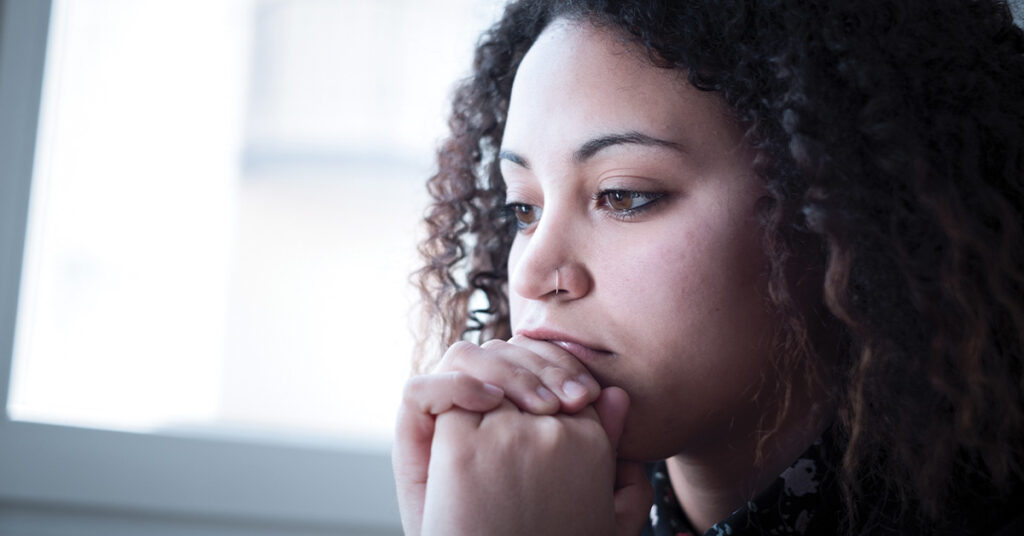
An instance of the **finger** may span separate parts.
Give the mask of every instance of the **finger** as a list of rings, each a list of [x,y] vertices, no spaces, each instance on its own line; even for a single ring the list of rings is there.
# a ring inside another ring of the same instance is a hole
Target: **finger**
[[[561,348],[552,344],[523,337],[515,337],[508,342],[496,340],[485,343],[482,348],[495,352],[497,358],[504,359],[514,367],[520,367],[527,370],[538,378],[540,383],[558,398],[559,410],[565,413],[574,413],[592,403],[599,393],[600,388],[580,362],[573,356]]]
[[[647,521],[653,501],[653,490],[641,463],[618,460],[616,471],[616,480],[614,498],[614,502],[617,530],[617,534],[637,534],[641,532]]]
[[[630,403],[629,395],[622,389],[614,386],[603,389],[594,406],[601,424],[604,429],[613,448],[617,449],[621,437]]]
[[[475,412],[486,412],[501,404],[504,397],[502,389],[460,372],[446,372],[414,377],[406,383],[396,425],[395,460],[406,465],[395,469],[413,469],[416,477],[413,481],[425,480],[425,463],[429,458],[429,448],[433,435],[435,422],[434,416],[456,407]]]
[[[423,510],[423,503],[435,423],[434,416],[456,407],[478,412],[486,412],[498,406],[504,398],[502,390],[463,373],[452,372],[413,377],[406,384],[397,419],[392,461],[403,524],[407,534],[418,534]]]
[[[557,394],[562,402],[562,412],[574,413],[596,400],[600,393],[601,387],[588,370],[576,357],[561,347],[547,341],[541,341],[518,335],[509,340],[508,344],[528,349],[544,360],[539,366],[543,367],[538,373],[544,383]]]
[[[537,363],[543,361],[540,357],[527,349],[515,347],[500,341],[486,343],[484,348],[467,342],[457,343],[449,348],[442,360],[438,370],[460,371],[486,382],[500,387],[506,396],[520,408],[534,414],[553,414],[559,410],[561,403],[559,399],[541,380],[536,371],[541,368]]]

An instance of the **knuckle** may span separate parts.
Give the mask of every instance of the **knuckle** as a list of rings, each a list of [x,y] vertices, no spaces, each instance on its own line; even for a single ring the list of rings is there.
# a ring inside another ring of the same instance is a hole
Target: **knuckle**
[[[500,339],[492,339],[485,342],[481,345],[481,348],[488,349],[507,344],[506,342]]]
[[[436,462],[443,466],[456,467],[466,467],[471,465],[476,454],[471,442],[460,440],[453,429],[451,434],[445,433],[449,431],[443,429],[441,419],[446,416],[442,414],[439,418],[439,431],[437,435],[436,445],[432,450],[432,464],[436,458]]]
[[[448,388],[455,390],[466,385],[471,379],[468,375],[461,371],[456,370],[446,373],[444,377],[446,378]]]
[[[553,364],[547,364],[541,369],[539,375],[544,378],[556,381],[566,380],[569,377],[570,373],[563,368]]]
[[[521,366],[516,366],[511,369],[510,374],[514,381],[521,383],[531,384],[530,385],[539,383],[539,379],[533,371]]]
[[[536,442],[546,448],[552,448],[560,444],[566,440],[567,436],[567,431],[563,422],[558,418],[554,416],[537,416],[535,426]]]
[[[424,384],[428,381],[426,376],[415,376],[406,380],[406,381],[403,387],[403,398],[407,400],[414,398],[421,393],[424,388]]]
[[[455,368],[466,362],[469,356],[473,355],[478,347],[473,343],[466,341],[459,341],[450,346],[442,358],[442,367],[449,369]]]
[[[445,355],[461,355],[473,351],[477,346],[471,342],[462,340],[463,341],[458,341],[451,346],[450,346]]]
[[[451,374],[431,374],[413,377],[407,380],[403,388],[402,397],[402,402],[404,410],[424,411],[431,412],[441,403],[438,398],[443,399],[446,395],[441,394],[451,391],[448,387],[451,381]]]

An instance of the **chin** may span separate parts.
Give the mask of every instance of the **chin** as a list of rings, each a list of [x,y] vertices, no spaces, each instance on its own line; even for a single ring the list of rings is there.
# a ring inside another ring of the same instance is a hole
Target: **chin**
[[[617,457],[628,461],[647,462],[662,460],[673,456],[678,453],[678,449],[669,444],[672,435],[665,430],[654,430],[637,422],[633,419],[626,422],[626,426],[618,446]]]

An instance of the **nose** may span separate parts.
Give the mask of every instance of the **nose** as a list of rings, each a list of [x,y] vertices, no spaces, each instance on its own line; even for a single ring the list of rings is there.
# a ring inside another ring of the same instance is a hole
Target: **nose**
[[[552,214],[545,214],[531,234],[518,237],[511,253],[509,270],[511,290],[523,298],[535,300],[548,299],[567,301],[581,298],[590,292],[593,285],[592,277],[584,261],[585,249],[580,230],[573,228],[566,219],[559,220]]]

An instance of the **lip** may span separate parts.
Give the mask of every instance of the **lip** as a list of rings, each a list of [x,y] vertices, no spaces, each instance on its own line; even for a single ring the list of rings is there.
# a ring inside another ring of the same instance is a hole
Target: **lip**
[[[524,329],[516,330],[515,335],[521,335],[536,340],[545,341],[560,347],[567,351],[583,362],[592,362],[614,356],[612,352],[571,336],[561,331],[547,328],[537,328],[533,329]]]

